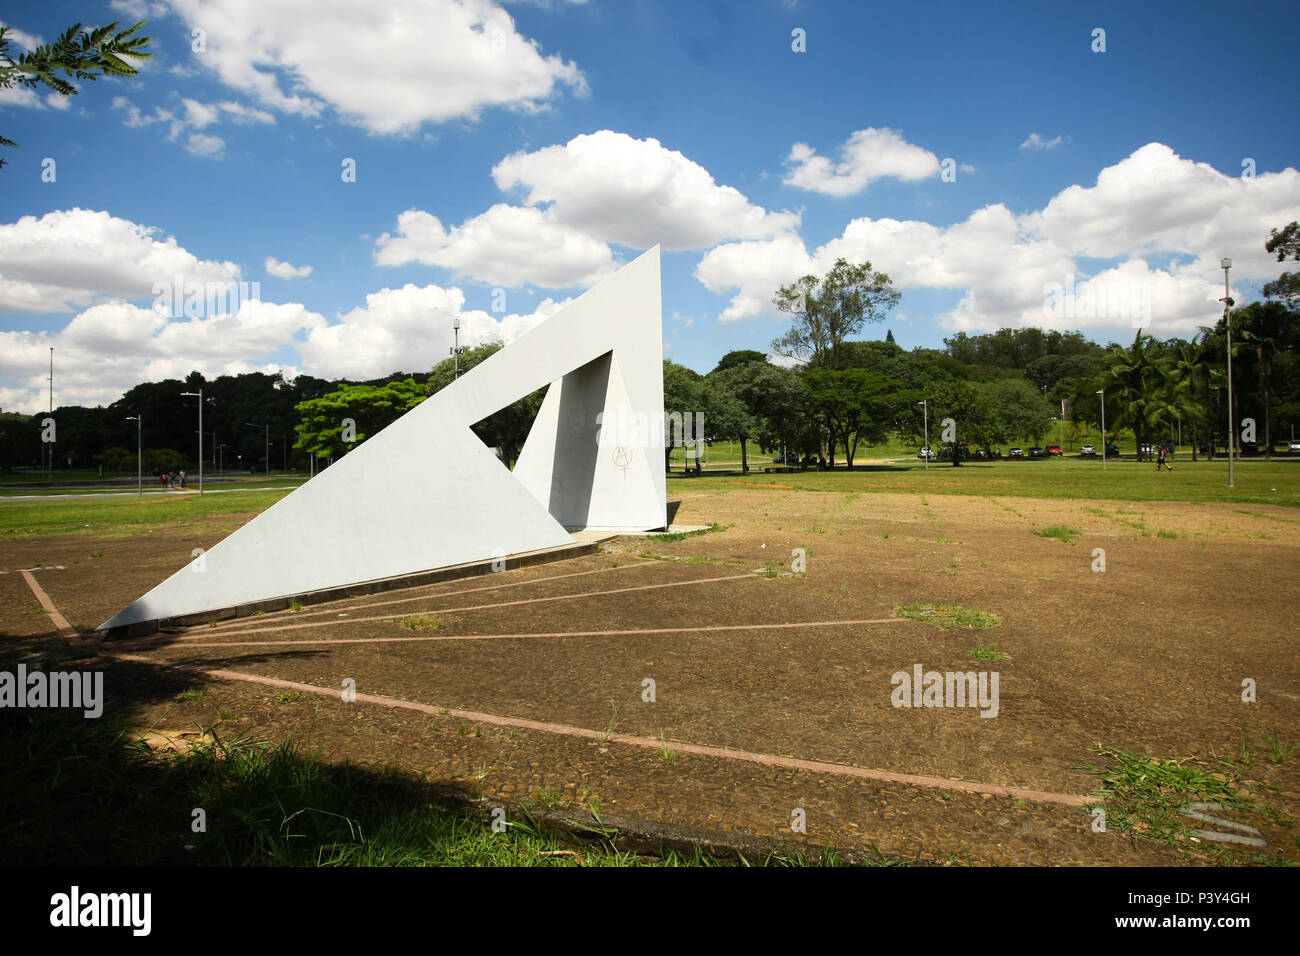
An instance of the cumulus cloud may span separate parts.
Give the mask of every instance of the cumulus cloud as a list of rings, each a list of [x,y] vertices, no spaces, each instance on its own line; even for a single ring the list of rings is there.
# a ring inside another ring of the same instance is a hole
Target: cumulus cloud
[[[1059,135],[1049,140],[1045,138],[1036,132],[1031,132],[1025,141],[1020,144],[1019,149],[1037,149],[1048,150],[1053,149],[1060,145],[1063,141],[1063,137]]]
[[[839,148],[840,161],[836,162],[818,154],[812,146],[802,142],[795,143],[785,161],[790,167],[784,181],[788,185],[837,197],[849,196],[864,191],[873,180],[891,177],[906,181],[916,181],[939,174],[940,164],[933,152],[907,142],[898,132],[888,128],[867,128],[854,132]]]
[[[160,238],[159,231],[103,212],[75,208],[51,212],[39,218],[26,216],[11,224],[0,224],[0,312],[69,312],[103,297],[134,298],[157,295],[155,284],[182,281],[229,283],[241,279],[241,268],[234,263],[199,259],[170,237]]]
[[[1093,187],[1071,186],[1057,194],[1043,209],[1017,216],[1000,203],[976,210],[966,220],[943,227],[916,220],[854,218],[839,237],[810,252],[798,237],[720,245],[704,256],[694,274],[711,291],[733,295],[720,317],[725,322],[776,312],[770,301],[775,289],[806,273],[823,274],[840,256],[853,261],[869,260],[901,289],[925,287],[960,290],[959,305],[937,318],[943,328],[981,331],[1023,326],[1131,330],[1134,315],[1110,306],[1086,316],[1053,316],[1045,309],[1048,287],[1090,281],[1095,293],[1112,293],[1108,302],[1131,295],[1150,304],[1146,327],[1160,334],[1189,334],[1218,317],[1221,288],[1218,257],[1234,256],[1233,279],[1261,281],[1275,277],[1280,268],[1262,248],[1270,227],[1300,217],[1300,174],[1293,168],[1242,179],[1178,156],[1168,147],[1154,142],[1102,171]],[[1090,272],[1078,261],[1084,257],[1116,260]]]
[[[381,265],[395,266],[415,262],[447,268],[459,276],[467,276],[487,284],[514,287],[529,283],[555,289],[591,285],[613,272],[616,265],[609,246],[581,232],[557,223],[549,211],[499,204],[449,230],[431,213],[411,209],[399,215],[396,234],[384,233],[376,241],[375,261]]]
[[[324,327],[327,320],[296,303],[283,305],[246,299],[231,313],[176,320],[156,310],[139,307],[118,299],[102,303],[80,312],[58,333],[0,332],[0,407],[30,411],[44,407],[45,377],[51,345],[57,355],[56,404],[105,405],[117,400],[123,392],[141,382],[183,377],[196,368],[207,376],[281,370],[285,366],[268,360],[270,355],[301,333]]]
[[[309,276],[313,270],[312,266],[295,267],[287,262],[282,262],[271,256],[267,256],[264,265],[266,272],[271,275],[279,278],[288,280],[296,278]]]
[[[247,107],[235,101],[223,101],[219,103],[205,103],[189,98],[181,98],[179,111],[156,106],[151,113],[145,113],[123,95],[113,99],[113,108],[125,112],[124,124],[133,128],[144,128],[157,124],[164,125],[168,131],[165,141],[176,142],[188,131],[183,147],[193,155],[218,159],[225,151],[225,139],[212,134],[199,132],[227,117],[238,124],[263,123],[275,123],[274,116],[266,111]]]
[[[773,213],[755,205],[734,187],[718,185],[708,170],[652,138],[639,140],[623,133],[603,130],[529,153],[521,151],[503,159],[491,171],[500,190],[522,189],[527,206],[548,205],[547,212],[553,221],[603,241],[641,249],[661,243],[666,250],[701,248],[723,240],[772,237],[798,228],[799,216],[791,212]]]
[[[348,121],[377,133],[408,133],[426,122],[440,123],[459,118],[476,119],[482,109],[497,106],[529,111],[541,110],[561,87],[583,95],[588,89],[579,67],[554,55],[544,55],[538,43],[519,34],[510,15],[493,0],[390,0],[380,5],[339,0],[171,0],[175,11],[192,27],[204,29],[206,49],[195,61],[213,70],[225,85],[250,95],[266,107],[295,115],[315,117],[328,105]]]
[[[446,288],[436,285],[416,286],[409,283],[398,289],[386,289],[367,295],[365,304],[340,316],[339,323],[312,330],[306,340],[298,346],[305,372],[323,377],[376,378],[398,370],[426,370],[447,358],[453,342],[453,319],[460,317],[459,343],[468,348],[491,342],[510,342],[567,303],[545,299],[530,314],[509,313],[498,318],[482,310],[465,310],[465,295],[458,287]]]
[[[459,288],[407,285],[397,289],[386,288],[367,296],[364,304],[330,320],[298,303],[277,303],[245,298],[234,312],[177,319],[162,312],[117,300],[97,304],[79,313],[57,333],[20,331],[0,332],[0,408],[30,412],[45,408],[49,349],[53,345],[57,355],[56,404],[108,405],[139,382],[183,377],[196,368],[206,376],[281,371],[290,378],[302,372],[325,378],[375,379],[398,371],[426,370],[446,358],[453,339],[453,320],[460,317],[460,345],[471,347],[490,342],[511,342],[570,301],[546,298],[528,311],[489,312],[465,309],[465,296]],[[281,359],[286,349],[297,352],[297,361],[287,365]],[[501,309],[511,305],[508,294]]]

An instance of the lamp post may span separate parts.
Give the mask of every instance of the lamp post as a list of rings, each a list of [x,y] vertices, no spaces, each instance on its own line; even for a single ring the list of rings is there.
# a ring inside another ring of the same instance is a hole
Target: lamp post
[[[1221,267],[1224,271],[1225,287],[1225,295],[1221,300],[1224,304],[1224,319],[1226,332],[1227,354],[1228,452],[1229,474],[1228,487],[1234,487],[1234,453],[1235,433],[1233,419],[1232,380],[1232,357],[1230,309],[1235,303],[1230,295],[1229,284],[1229,273],[1232,263],[1231,258],[1221,258]]]
[[[917,404],[923,406],[923,413],[925,441],[924,449],[925,455],[924,460],[926,473],[928,470],[928,466],[930,455],[930,450],[928,442],[928,400],[923,400]]]
[[[454,380],[458,378],[459,372],[458,365],[458,361],[460,350],[458,343],[458,336],[460,325],[459,315],[453,317],[454,344],[451,350],[454,358]]]
[[[266,473],[269,477],[270,471],[269,444],[270,433],[269,432],[269,422],[264,426],[258,426],[254,423],[246,421],[245,425],[253,427],[265,427],[265,441],[264,445],[266,468]]]
[[[142,415],[128,416],[126,420],[133,420],[137,421],[137,474],[138,496],[142,496]]]
[[[1106,471],[1107,459],[1107,443],[1105,421],[1104,388],[1097,390],[1096,394],[1101,395],[1101,425],[1103,444],[1103,470]]]
[[[202,388],[195,392],[181,392],[182,396],[194,397],[198,397],[198,424],[199,428],[198,451],[199,475],[199,494],[203,495],[203,397]]]

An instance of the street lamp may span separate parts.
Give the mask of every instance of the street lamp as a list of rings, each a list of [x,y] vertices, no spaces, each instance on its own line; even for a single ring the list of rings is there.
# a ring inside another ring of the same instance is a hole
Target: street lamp
[[[1229,487],[1234,487],[1234,453],[1235,433],[1233,421],[1231,343],[1230,309],[1235,303],[1230,295],[1229,284],[1229,273],[1232,263],[1231,258],[1221,258],[1221,267],[1224,271],[1225,285],[1225,296],[1218,301],[1224,302],[1224,319],[1226,332],[1227,354],[1228,429],[1228,439]]]
[[[926,472],[928,472],[928,466],[930,455],[930,451],[928,441],[928,400],[923,400],[917,404],[923,406],[924,431],[925,435],[925,447],[924,445],[925,457],[924,459]]]
[[[137,446],[138,450],[137,455],[137,472],[138,496],[142,496],[142,415],[128,416],[126,420],[133,420],[137,421],[137,427],[138,437]]]
[[[202,388],[195,392],[182,392],[181,396],[198,397],[198,424],[199,428],[198,451],[199,475],[199,494],[203,495],[203,397]]]
[[[454,344],[451,350],[454,357],[454,379],[457,379],[459,374],[458,365],[458,358],[461,350],[458,345],[458,336],[460,325],[459,315],[458,314],[453,317]]]
[[[269,422],[264,426],[265,430],[265,445],[264,449],[265,453],[266,473],[269,477],[270,471],[269,444],[270,433],[269,432]],[[264,427],[251,422],[244,422],[245,425],[253,427]]]
[[[1097,390],[1096,394],[1101,395],[1101,425],[1103,444],[1103,470],[1106,471],[1107,453],[1107,443],[1105,421],[1104,388]]]

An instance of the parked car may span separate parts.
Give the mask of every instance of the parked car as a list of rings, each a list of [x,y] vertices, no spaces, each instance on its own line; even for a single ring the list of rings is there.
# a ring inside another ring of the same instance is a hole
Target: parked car
[[[1047,454],[1050,456],[1063,456],[1063,451],[1061,445],[1049,444],[1046,448]]]
[[[1139,448],[1139,455],[1145,457],[1149,457],[1154,455],[1154,446],[1150,442],[1146,443],[1142,443]]]
[[[1029,452],[1029,458],[1042,458],[1047,456],[1046,450],[1040,446],[1033,446]]]
[[[1097,454],[1096,448],[1093,444],[1082,445],[1080,453],[1081,457],[1095,457]]]
[[[920,448],[916,457],[919,459],[927,459],[934,460],[937,456],[936,452],[927,446]]]
[[[1008,455],[1009,458],[1025,458],[1025,453],[1022,447],[1017,446],[1010,448]]]
[[[784,460],[779,456],[772,459],[773,463],[777,464],[794,465],[799,465],[799,458],[797,454],[791,452],[786,455]]]
[[[1294,453],[1300,453],[1300,440],[1290,440],[1288,447],[1289,452]]]
[[[1120,450],[1118,444],[1111,442],[1106,445],[1106,457],[1111,458],[1116,458],[1120,457]]]

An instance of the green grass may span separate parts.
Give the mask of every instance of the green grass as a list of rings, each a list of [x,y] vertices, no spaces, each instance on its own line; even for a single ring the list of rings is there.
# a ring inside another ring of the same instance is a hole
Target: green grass
[[[1093,747],[1092,751],[1111,760],[1107,768],[1087,763],[1081,768],[1101,776],[1107,828],[1129,833],[1169,845],[1182,843],[1193,823],[1179,812],[1191,801],[1218,802],[1224,806],[1241,810],[1256,810],[1255,801],[1239,797],[1235,775],[1211,772],[1181,760],[1162,760],[1117,748]]]
[[[274,696],[273,701],[277,703],[289,703],[304,699],[308,697],[306,693],[294,690],[284,690]]]
[[[584,834],[530,817],[526,810],[507,808],[507,831],[494,833],[486,811],[433,795],[417,775],[331,764],[291,747],[213,737],[183,753],[153,753],[135,739],[124,723],[109,717],[91,722],[64,710],[16,714],[11,710],[0,713],[0,760],[7,769],[0,783],[0,797],[9,818],[22,824],[3,828],[0,853],[10,865],[142,866],[577,866],[716,866],[725,862],[704,852],[641,855],[620,848],[617,830],[587,825]],[[206,811],[206,832],[191,832],[191,807]],[[768,865],[805,865],[796,858],[772,853]]]
[[[913,604],[894,607],[894,616],[927,622],[943,629],[954,628],[990,628],[1000,626],[1000,617],[994,613],[968,609],[953,604]]]
[[[1157,532],[1157,537],[1165,539],[1177,539],[1181,537],[1180,533],[1170,530],[1162,529]]]
[[[988,643],[981,642],[976,648],[968,652],[968,657],[980,660],[991,661],[997,661],[1005,659],[1009,656],[998,650]]]
[[[1061,525],[1047,527],[1041,531],[1035,531],[1034,534],[1044,537],[1052,538],[1072,545],[1074,537],[1080,533],[1075,529]]]
[[[189,688],[183,691],[178,695],[178,699],[184,701],[197,701],[207,696],[209,689],[206,685],[193,688]]]
[[[275,503],[292,489],[280,491],[223,493],[211,495],[162,496],[153,498],[102,498],[52,497],[38,501],[8,501],[0,498],[0,540],[18,540],[68,534],[84,534],[98,539],[148,534],[155,531],[234,530],[242,521],[219,521],[224,517],[259,512]]]
[[[672,532],[648,536],[646,540],[661,542],[676,542],[688,538],[712,533],[725,530],[721,524],[714,522],[707,528],[684,532]]]
[[[919,462],[848,471],[841,466],[834,471],[717,476],[669,477],[669,493],[728,489],[747,490],[773,486],[786,493],[801,491],[913,493],[1139,501],[1212,501],[1273,504],[1300,508],[1300,459],[1268,461],[1253,459],[1238,462],[1235,488],[1227,488],[1227,461],[1180,461],[1176,474],[1160,473],[1133,462],[1114,462],[1103,472],[1099,461],[1065,459],[986,463],[969,462],[960,467],[938,465],[925,472]]]
[[[441,620],[435,616],[425,615],[414,615],[396,619],[396,623],[406,628],[417,631],[426,630],[437,630],[443,627]]]

